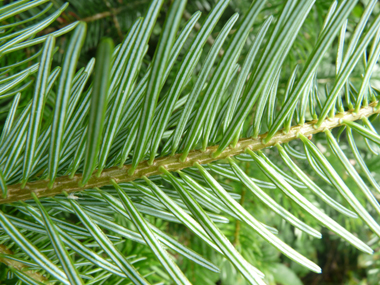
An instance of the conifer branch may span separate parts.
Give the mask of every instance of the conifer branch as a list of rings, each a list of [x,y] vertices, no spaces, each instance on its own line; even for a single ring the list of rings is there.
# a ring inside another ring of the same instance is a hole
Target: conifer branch
[[[31,193],[34,192],[39,197],[55,196],[63,191],[69,192],[75,192],[96,187],[100,187],[111,184],[111,178],[117,183],[130,182],[145,176],[161,175],[160,166],[164,167],[169,171],[175,171],[190,167],[196,162],[200,164],[207,164],[211,162],[244,153],[247,148],[256,151],[268,147],[273,146],[278,143],[285,143],[297,139],[299,133],[308,136],[341,126],[343,119],[347,121],[355,121],[361,118],[370,116],[380,112],[380,108],[376,108],[378,102],[373,102],[368,106],[362,108],[356,113],[352,110],[342,113],[338,113],[335,117],[325,119],[319,128],[313,127],[317,121],[312,121],[302,125],[293,126],[288,133],[284,133],[281,129],[268,143],[264,144],[262,140],[267,134],[263,134],[256,138],[246,138],[240,139],[234,148],[228,146],[217,158],[211,157],[218,147],[217,145],[208,147],[205,151],[197,150],[191,151],[184,162],[180,161],[181,154],[177,154],[173,156],[168,156],[156,159],[150,166],[146,161],[141,162],[136,169],[133,175],[128,175],[128,170],[132,167],[125,164],[122,168],[114,167],[104,170],[99,177],[94,173],[85,186],[79,186],[83,175],[77,174],[71,179],[67,176],[62,176],[57,178],[51,188],[48,188],[48,181],[44,180],[27,183],[23,189],[20,184],[8,185],[8,196],[4,199],[0,199],[0,204],[26,200],[31,199]]]

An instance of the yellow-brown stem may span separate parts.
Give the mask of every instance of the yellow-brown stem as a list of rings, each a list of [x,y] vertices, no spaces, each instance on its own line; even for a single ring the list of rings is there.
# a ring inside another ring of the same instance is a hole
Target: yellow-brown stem
[[[34,272],[30,270],[26,270],[27,267],[22,263],[20,262],[5,258],[1,257],[0,256],[0,261],[10,267],[12,267],[21,271],[22,270],[23,271],[29,276],[35,280],[40,281],[38,282],[46,283],[44,282],[48,280],[44,276],[36,272]],[[0,253],[3,254],[12,255],[13,253],[12,251],[8,249],[5,245],[0,245]]]
[[[79,173],[72,178],[66,176],[58,177],[49,190],[48,186],[48,181],[43,180],[29,183],[22,189],[20,184],[8,185],[8,197],[4,199],[0,199],[0,204],[24,200],[31,199],[31,192],[35,192],[38,197],[44,197],[53,196],[59,194],[63,191],[70,193],[96,187],[100,187],[111,184],[109,180],[114,179],[117,183],[133,181],[144,176],[149,176],[161,174],[159,167],[163,167],[170,171],[174,171],[193,166],[194,163],[205,164],[231,156],[239,155],[244,152],[246,148],[256,151],[280,143],[285,143],[297,138],[298,132],[307,136],[321,132],[326,129],[332,129],[341,125],[341,119],[354,121],[364,117],[368,117],[373,114],[380,112],[380,109],[375,109],[377,102],[373,102],[369,106],[362,108],[356,114],[351,111],[337,114],[334,118],[325,119],[319,128],[314,127],[316,120],[302,125],[293,126],[288,133],[284,133],[281,129],[268,143],[264,144],[262,140],[266,135],[265,133],[254,139],[250,138],[240,139],[234,148],[228,147],[217,157],[212,157],[218,146],[210,146],[205,151],[195,150],[191,151],[184,162],[179,161],[181,154],[177,154],[173,156],[168,156],[156,159],[150,166],[145,160],[139,164],[132,175],[127,174],[132,165],[124,165],[122,168],[114,167],[104,170],[99,177],[94,173],[88,182],[83,188],[78,185],[82,178]]]

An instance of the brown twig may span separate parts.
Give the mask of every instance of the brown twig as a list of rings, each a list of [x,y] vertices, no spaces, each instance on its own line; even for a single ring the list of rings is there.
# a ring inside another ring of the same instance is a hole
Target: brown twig
[[[99,13],[96,14],[85,18],[79,19],[80,21],[85,22],[87,23],[92,22],[108,17],[115,17],[120,13],[127,9],[128,6],[122,6],[124,7],[114,8],[110,8],[113,10]],[[57,27],[51,27],[42,31],[42,34],[49,34],[57,30],[65,27],[73,23],[74,21],[70,22],[68,22],[64,24]],[[119,23],[115,24],[116,28],[120,30],[120,26]]]
[[[123,39],[123,34],[121,30],[120,24],[116,16],[117,15],[115,7],[114,9],[109,2],[110,1],[104,0],[103,0],[107,7],[110,9],[113,21],[117,30],[120,41],[124,40]]]

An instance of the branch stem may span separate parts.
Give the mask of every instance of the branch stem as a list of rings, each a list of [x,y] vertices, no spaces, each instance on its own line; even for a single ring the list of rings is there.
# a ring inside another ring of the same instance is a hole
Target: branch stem
[[[8,259],[4,257],[0,257],[0,261],[10,267],[12,267],[21,271],[23,271],[29,276],[33,279],[38,281],[42,283],[46,283],[47,279],[47,278],[40,274],[40,273],[29,270],[26,270],[27,266],[20,262],[14,260]],[[7,246],[1,244],[0,247],[0,254],[4,254],[11,255],[14,253],[6,247]]]
[[[255,151],[268,147],[273,146],[278,143],[285,143],[297,139],[299,132],[307,136],[322,132],[326,129],[332,129],[342,125],[342,120],[351,121],[355,121],[363,117],[367,117],[380,112],[380,108],[376,109],[377,102],[374,102],[369,105],[360,109],[356,114],[353,110],[336,114],[333,118],[329,118],[323,121],[319,128],[315,128],[316,120],[310,122],[303,125],[298,125],[291,127],[288,133],[284,133],[282,129],[276,133],[268,143],[264,144],[261,140],[266,137],[266,134],[259,135],[257,138],[246,138],[240,139],[234,148],[228,147],[217,157],[213,158],[212,154],[217,150],[218,146],[210,146],[205,151],[195,150],[191,151],[183,163],[180,159],[181,154],[177,154],[173,156],[168,156],[156,159],[152,164],[148,164],[146,160],[140,163],[132,175],[127,174],[132,165],[124,165],[122,168],[114,167],[104,170],[98,178],[95,171],[85,186],[79,187],[83,175],[78,174],[71,178],[65,176],[57,177],[51,188],[48,187],[49,181],[44,180],[27,183],[23,189],[20,184],[8,185],[8,196],[4,199],[0,199],[0,204],[13,202],[31,199],[31,193],[34,192],[39,197],[43,197],[54,196],[65,191],[69,193],[79,191],[96,187],[100,187],[111,184],[110,180],[113,179],[117,183],[134,181],[144,176],[151,176],[161,174],[160,168],[161,166],[170,171],[175,171],[192,166],[196,161],[200,164],[207,164],[214,161],[241,154],[248,148]]]

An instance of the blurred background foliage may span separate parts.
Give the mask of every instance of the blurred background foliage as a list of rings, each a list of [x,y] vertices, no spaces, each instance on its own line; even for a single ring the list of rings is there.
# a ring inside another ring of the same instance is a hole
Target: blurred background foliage
[[[240,203],[257,219],[270,226],[277,228],[281,239],[308,258],[316,261],[323,270],[322,274],[311,273],[282,255],[257,235],[238,221],[230,218],[230,223],[218,224],[225,234],[248,261],[262,270],[273,284],[292,285],[304,284],[311,285],[323,284],[372,285],[380,284],[380,242],[378,238],[372,238],[370,232],[360,219],[346,219],[332,208],[328,207],[313,195],[308,195],[308,189],[300,189],[301,193],[330,216],[371,246],[375,252],[372,256],[363,254],[328,231],[319,226],[313,217],[307,215],[294,203],[289,200],[277,189],[267,190],[271,197],[317,230],[322,230],[323,239],[317,240],[305,235],[264,206],[238,182],[232,181],[215,173],[218,181],[222,182],[240,196]],[[78,20],[87,22],[88,26],[87,36],[77,68],[84,67],[95,54],[97,45],[102,37],[111,37],[116,45],[121,42],[136,19],[145,13],[150,0],[67,0],[70,4],[54,24],[39,34],[46,34]],[[230,263],[214,252],[182,225],[147,216],[152,224],[178,238],[181,243],[191,248],[221,268],[221,275],[213,273],[187,259],[177,256],[179,265],[193,284],[210,284],[231,285],[246,284],[246,282]],[[284,95],[287,80],[296,64],[303,64],[316,41],[331,0],[317,0],[283,66],[278,94],[280,101]],[[168,279],[158,262],[147,247],[127,239],[121,239],[118,248],[125,255],[135,260],[140,272],[155,270],[156,274],[150,278],[153,283]],[[363,195],[349,177],[336,157],[331,155],[324,135],[315,135],[315,142],[361,202],[365,201]],[[336,40],[318,71],[319,90],[328,90],[335,77]],[[232,0],[209,40],[211,44],[226,21],[236,12],[244,15],[251,3],[251,0]],[[149,43],[149,48],[140,74],[143,74],[153,56],[170,2],[167,0],[164,5]],[[22,13],[2,24],[12,24],[12,21],[21,21],[34,16],[51,14],[66,1],[62,0],[52,0],[52,5],[42,5]],[[371,173],[380,182],[380,159],[369,150],[363,138],[357,136],[356,141]],[[284,4],[284,0],[268,0],[253,28],[248,44],[252,41],[257,29],[268,15],[277,15]],[[188,18],[199,9],[202,13],[200,23],[214,5],[217,0],[188,0],[184,18]],[[10,62],[22,62],[37,52],[42,46],[35,46],[0,58],[0,68]],[[358,3],[350,17],[347,29],[347,38],[359,19],[367,2],[363,0]],[[251,162],[240,161],[241,165],[249,176],[268,181],[267,177]],[[322,179],[314,181],[329,195],[345,206],[347,205],[334,188]],[[64,50],[69,38],[64,35],[57,39],[58,50],[53,57],[57,66],[62,60]],[[275,149],[266,149],[265,153],[273,160],[278,162],[277,166],[292,177],[292,173],[288,170]],[[0,100],[0,126],[4,123],[8,111],[12,102],[12,97]],[[5,264],[0,263],[0,284],[15,284],[15,279],[9,279]],[[355,68],[351,78],[353,84],[361,82],[364,61]],[[31,99],[33,89],[26,86],[19,105],[19,110]],[[54,93],[45,105],[45,121],[49,118],[49,110],[53,111],[54,101]],[[298,165],[308,173],[315,173],[306,160],[297,159]],[[129,223],[128,228],[133,228],[133,224],[115,212],[115,221],[122,225]],[[30,239],[45,245],[44,235],[35,235]],[[177,68],[175,66],[166,84],[170,86]],[[301,150],[302,145],[294,140],[291,147]],[[379,67],[371,78],[380,81]],[[20,65],[20,69],[31,66],[32,60]],[[109,278],[106,284],[115,284],[120,278],[115,279]],[[242,57],[248,52],[249,45],[245,45]],[[75,216],[66,215],[65,220],[75,219]],[[374,126],[380,131],[380,125],[374,120]],[[374,212],[370,207],[366,207],[370,214]],[[373,14],[379,14],[378,5]],[[119,234],[110,232],[116,239]],[[194,71],[199,72],[201,64]],[[195,82],[189,82],[189,89]],[[11,1],[1,1],[4,5]],[[0,240],[0,245],[7,240]],[[20,24],[17,29],[24,28]],[[30,25],[34,21],[24,24]]]

